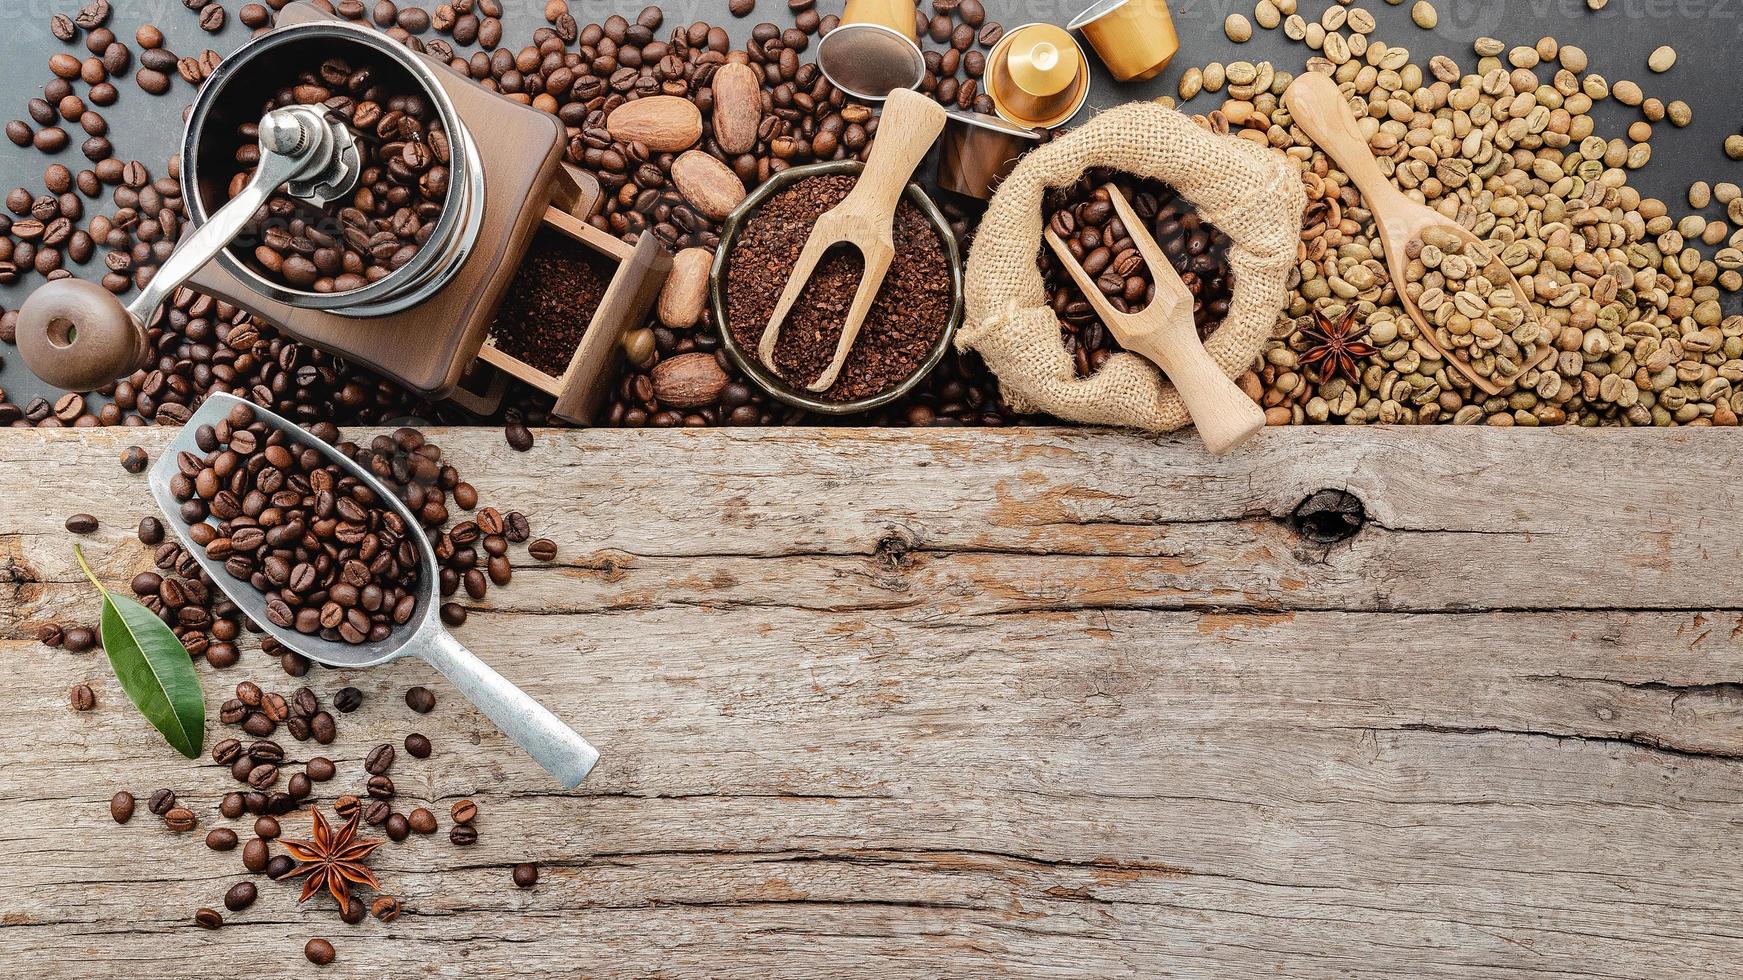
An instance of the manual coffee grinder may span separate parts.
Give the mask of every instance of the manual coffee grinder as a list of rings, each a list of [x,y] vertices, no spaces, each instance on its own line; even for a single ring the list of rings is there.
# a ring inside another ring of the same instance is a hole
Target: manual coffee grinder
[[[585,424],[600,402],[621,332],[644,321],[670,267],[670,256],[651,234],[632,247],[587,223],[600,204],[600,186],[589,174],[565,165],[566,130],[555,117],[488,91],[443,65],[369,29],[333,17],[304,2],[282,9],[277,28],[244,44],[205,82],[189,115],[181,153],[182,192],[193,231],[129,305],[94,283],[68,278],[38,287],[20,310],[17,343],[28,366],[49,384],[75,391],[92,390],[141,367],[151,353],[148,329],[174,291],[185,284],[251,312],[298,340],[366,366],[433,400],[450,397],[475,411],[493,411],[508,374],[555,396],[554,416]],[[416,255],[387,275],[357,288],[325,293],[292,288],[259,273],[248,261],[251,245],[235,240],[277,188],[315,209],[350,201],[362,168],[353,132],[316,105],[275,108],[259,120],[259,159],[252,181],[230,197],[235,127],[254,118],[266,96],[303,70],[336,55],[381,66],[422,91],[442,121],[450,143],[449,180],[440,217]],[[489,342],[497,311],[536,232],[560,233],[604,257],[615,271],[564,374],[555,376],[508,355]]]

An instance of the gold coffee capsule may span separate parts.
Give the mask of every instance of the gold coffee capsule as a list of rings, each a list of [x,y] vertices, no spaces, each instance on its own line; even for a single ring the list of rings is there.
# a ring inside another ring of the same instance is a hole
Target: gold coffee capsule
[[[992,115],[962,112],[950,112],[940,147],[938,182],[943,189],[978,199],[989,199],[996,185],[1008,175],[1021,155],[1038,143],[1040,134]]]
[[[1081,31],[1113,75],[1118,81],[1147,80],[1161,74],[1179,50],[1179,40],[1165,0],[1099,0],[1071,21],[1067,28]]]
[[[1043,128],[1056,126],[1070,119],[1084,103],[1089,89],[1089,71],[1081,48],[1066,30],[1050,24],[1031,23],[1008,32],[990,52],[986,72],[988,89],[998,115],[1020,126]]]
[[[918,43],[913,5],[907,0],[848,0],[840,24],[818,43],[817,65],[833,85],[851,96],[870,101],[881,101],[898,88],[916,88],[924,78],[925,63]]]

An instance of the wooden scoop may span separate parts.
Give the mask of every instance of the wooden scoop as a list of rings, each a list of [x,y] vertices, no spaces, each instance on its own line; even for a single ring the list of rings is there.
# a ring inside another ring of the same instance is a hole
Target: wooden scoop
[[[1049,227],[1046,240],[1078,285],[1098,317],[1125,349],[1142,355],[1163,370],[1179,392],[1208,451],[1220,457],[1249,439],[1266,425],[1263,410],[1230,379],[1204,349],[1199,338],[1193,314],[1195,299],[1147,228],[1118,189],[1108,183],[1109,198],[1149,270],[1154,284],[1154,297],[1144,309],[1135,313],[1120,312],[1113,306],[1063,242]]]
[[[758,351],[760,361],[775,375],[774,351],[784,321],[819,262],[831,246],[843,243],[855,245],[863,255],[863,274],[851,304],[831,363],[808,388],[821,393],[833,386],[860,331],[893,258],[893,217],[909,178],[937,138],[947,119],[944,110],[930,98],[904,88],[891,92],[882,111],[873,148],[866,165],[848,196],[816,221],[761,338]]]
[[[1442,344],[1406,290],[1407,250],[1430,226],[1450,230],[1486,258],[1485,265],[1503,273],[1526,316],[1537,320],[1534,308],[1516,277],[1495,258],[1492,250],[1472,233],[1425,205],[1417,203],[1400,191],[1380,169],[1349,105],[1333,78],[1311,70],[1297,77],[1282,98],[1297,125],[1346,172],[1365,200],[1379,228],[1384,254],[1399,299],[1424,336],[1446,360],[1486,394],[1500,394],[1524,373],[1556,354],[1547,331],[1540,343],[1541,355],[1519,367],[1519,372],[1504,378],[1484,377]]]

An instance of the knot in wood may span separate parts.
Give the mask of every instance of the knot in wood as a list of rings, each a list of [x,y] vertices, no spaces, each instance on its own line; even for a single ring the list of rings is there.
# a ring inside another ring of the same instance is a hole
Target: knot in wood
[[[1358,497],[1346,491],[1337,489],[1321,489],[1304,498],[1296,507],[1288,520],[1288,525],[1305,538],[1316,543],[1331,544],[1346,540],[1356,535],[1366,523],[1365,505]]]

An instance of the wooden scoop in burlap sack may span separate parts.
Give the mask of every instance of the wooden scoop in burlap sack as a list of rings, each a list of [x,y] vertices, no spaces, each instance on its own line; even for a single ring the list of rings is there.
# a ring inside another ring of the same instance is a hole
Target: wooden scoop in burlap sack
[[[1133,354],[1116,354],[1091,376],[1080,379],[1064,346],[1058,319],[1050,307],[1036,258],[1042,246],[1044,192],[1076,181],[1089,168],[1104,167],[1167,182],[1234,241],[1227,258],[1234,278],[1230,312],[1204,343],[1212,359],[1231,379],[1254,365],[1285,306],[1290,275],[1296,259],[1305,195],[1297,171],[1282,155],[1243,139],[1209,132],[1179,112],[1149,103],[1133,103],[1103,112],[1082,127],[1029,153],[1000,186],[975,234],[966,272],[966,318],[955,339],[959,348],[976,350],[999,378],[1004,398],[1020,412],[1043,412],[1078,422],[1174,431],[1192,421],[1181,397],[1150,362]]]

